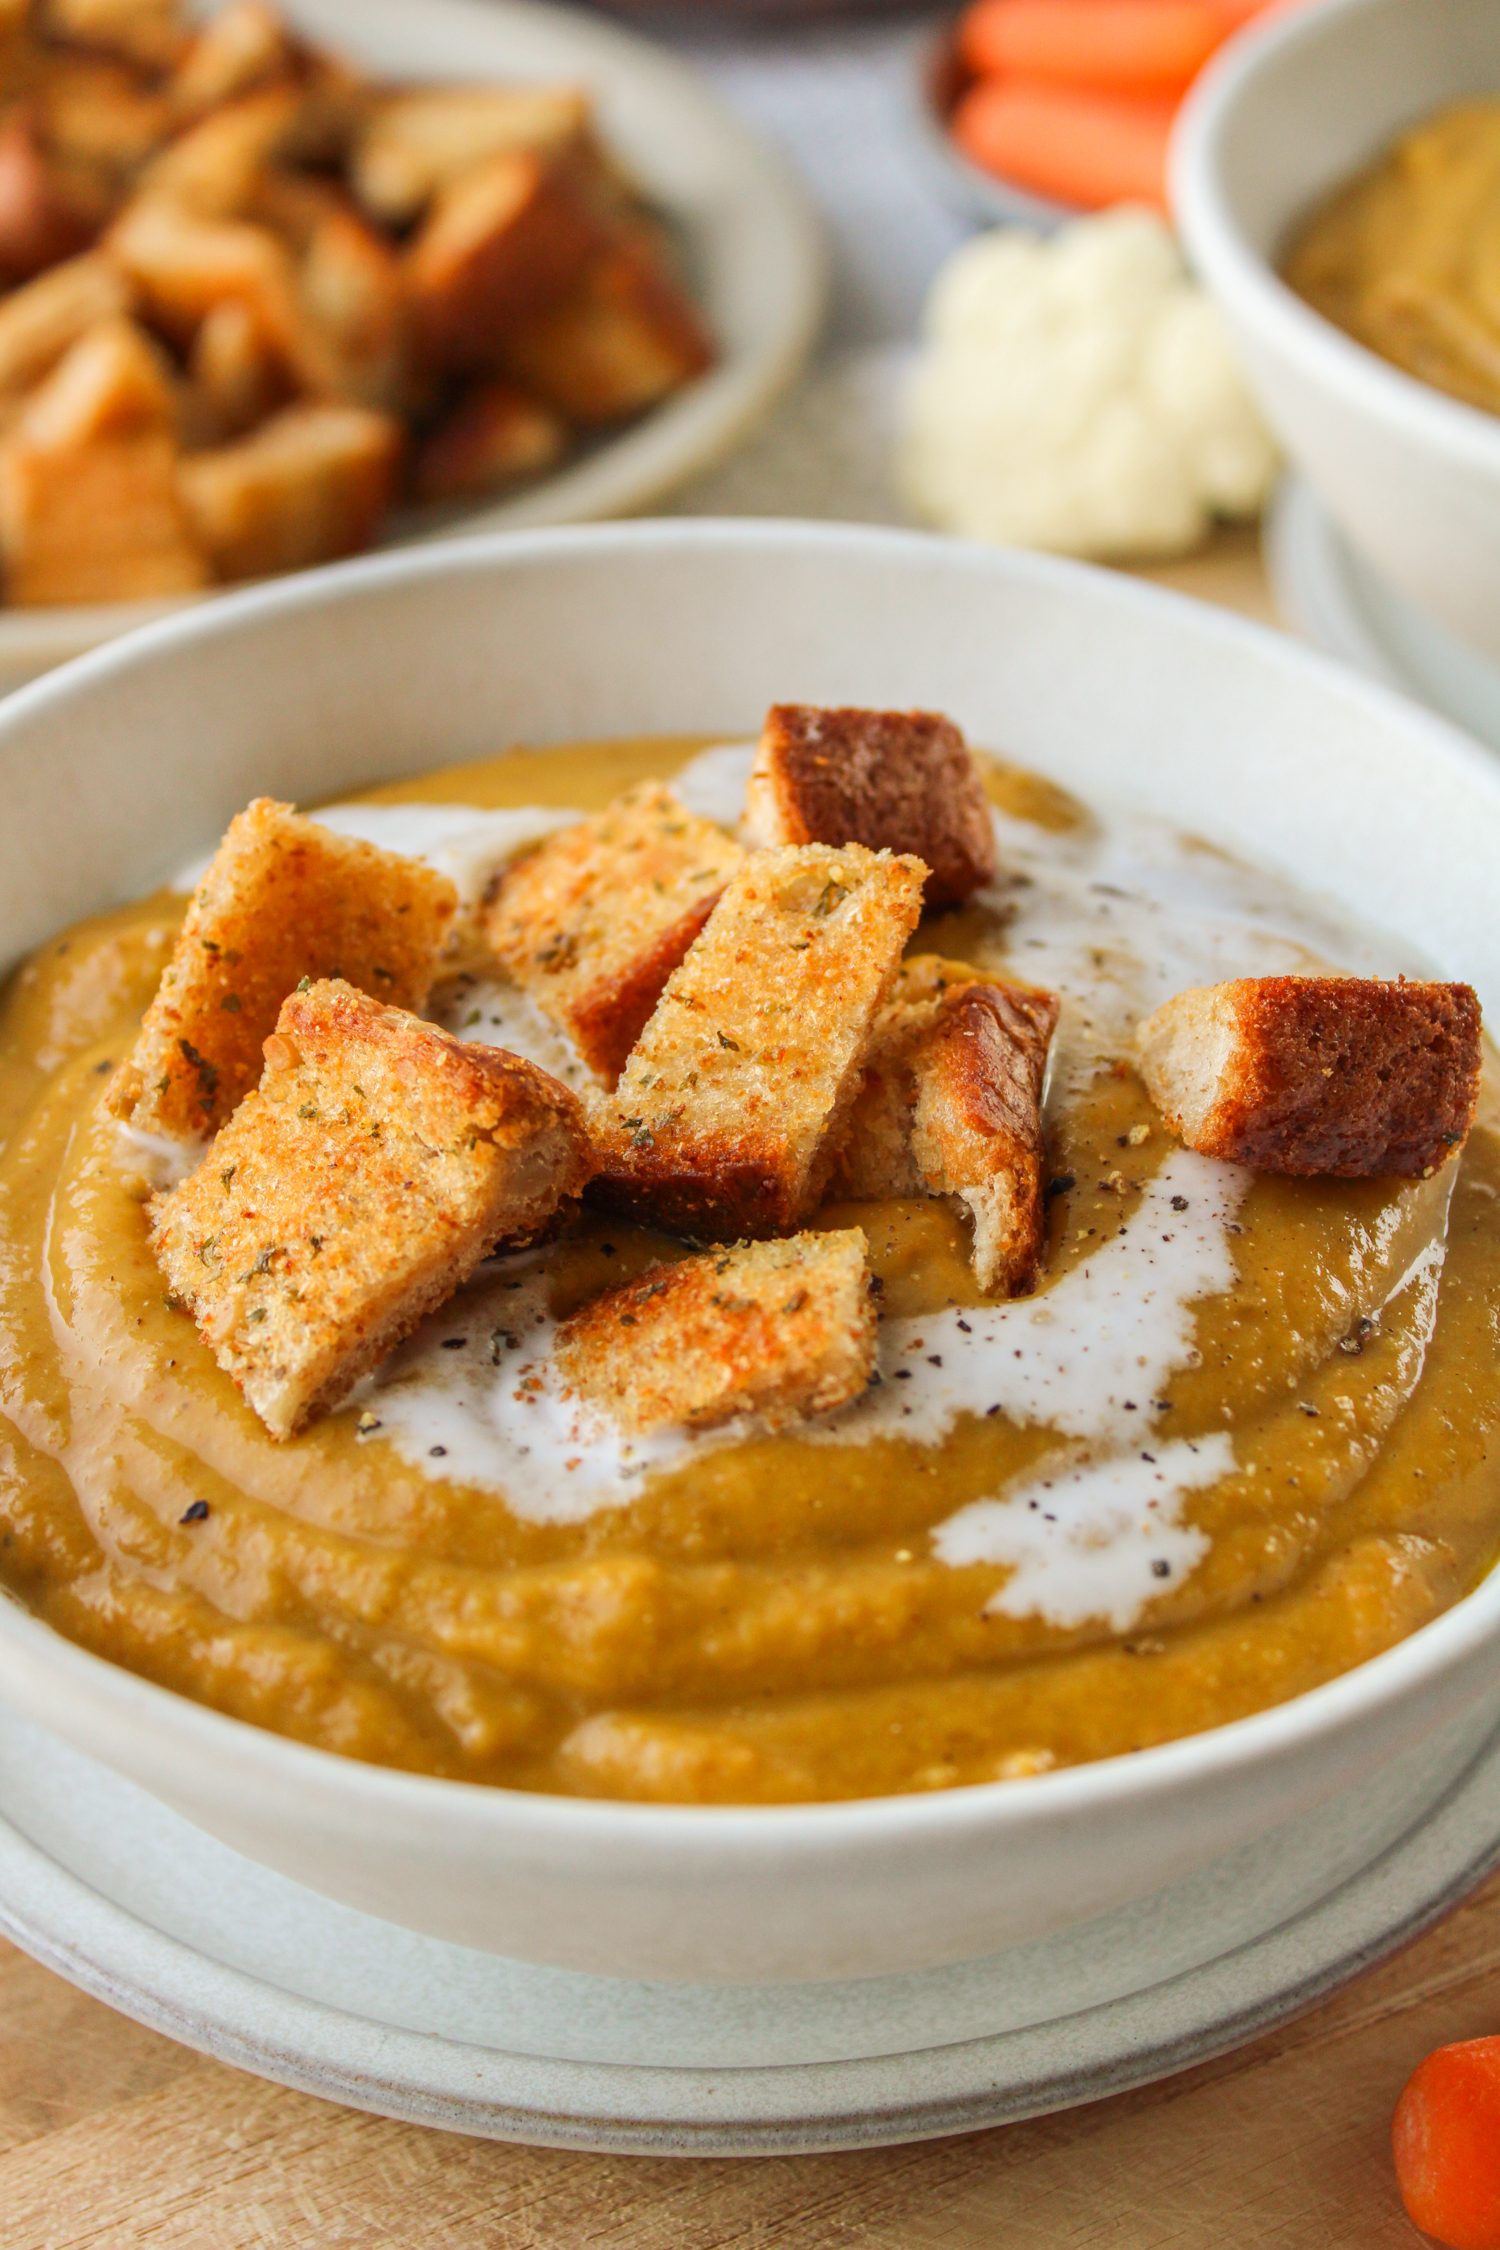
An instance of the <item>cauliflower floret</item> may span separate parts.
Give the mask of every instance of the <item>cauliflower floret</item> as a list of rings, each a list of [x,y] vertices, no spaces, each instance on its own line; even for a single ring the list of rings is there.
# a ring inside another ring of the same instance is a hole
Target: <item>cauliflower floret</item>
[[[1188,278],[1168,228],[1150,212],[1128,209],[1077,222],[1046,240],[1015,230],[999,230],[970,242],[947,263],[933,287],[924,323],[926,346],[906,395],[896,473],[914,512],[947,530],[975,538],[1093,556],[1166,556],[1185,552],[1204,538],[1213,514],[1253,515],[1268,493],[1276,464],[1274,449],[1234,365],[1217,311]]]

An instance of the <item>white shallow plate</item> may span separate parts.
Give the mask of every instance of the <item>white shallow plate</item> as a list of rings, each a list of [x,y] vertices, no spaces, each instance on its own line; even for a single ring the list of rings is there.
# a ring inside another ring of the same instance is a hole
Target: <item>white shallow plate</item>
[[[963,1969],[842,1987],[725,1989],[641,1984],[548,1971],[445,1944],[340,1907],[216,1843],[129,1783],[28,1723],[9,1718],[0,1743],[0,1931],[56,1972],[142,2023],[262,2077],[377,2113],[480,2136],[591,2150],[703,2156],[813,2152],[941,2136],[1070,2107],[1167,2076],[1292,2017],[1413,1938],[1456,1903],[1500,1861],[1500,1735],[1491,1735],[1429,1817],[1333,1893],[1253,1942],[1124,1998],[999,2033],[973,2035],[1002,1986],[1067,1981],[1076,1955],[1150,1946],[1153,1926],[1212,1918],[1215,1890],[1277,1886],[1281,1861],[1309,1848],[1308,1828],[1360,1830],[1366,1788],[1157,1900],[1150,1918],[1131,1912]],[[766,2042],[768,2026],[844,2016],[888,2032],[883,2051],[821,2063],[737,2066],[723,2057]]]
[[[1308,483],[1295,475],[1284,479],[1266,527],[1265,550],[1273,591],[1282,614],[1316,645],[1368,675],[1420,701],[1466,729],[1492,750],[1500,752],[1500,668],[1413,605],[1368,564],[1344,537]]]
[[[824,251],[819,223],[791,170],[745,128],[689,67],[640,36],[596,17],[536,0],[280,0],[282,11],[305,36],[346,56],[375,77],[397,80],[562,80],[586,85],[596,98],[603,135],[674,225],[692,289],[721,350],[715,368],[644,418],[513,496],[446,515],[440,525],[410,517],[383,546],[606,518],[644,510],[680,482],[716,463],[758,424],[796,375],[817,333],[825,297]],[[180,604],[155,602],[0,611],[0,692]]]

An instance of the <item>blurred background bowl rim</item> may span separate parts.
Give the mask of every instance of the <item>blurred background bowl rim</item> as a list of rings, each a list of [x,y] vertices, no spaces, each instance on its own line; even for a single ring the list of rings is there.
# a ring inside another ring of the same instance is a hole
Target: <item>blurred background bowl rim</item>
[[[1231,319],[1264,331],[1307,377],[1456,463],[1477,465],[1500,476],[1500,418],[1423,382],[1354,339],[1298,296],[1245,231],[1222,173],[1222,143],[1238,105],[1268,66],[1330,37],[1345,20],[1404,6],[1420,8],[1423,0],[1301,0],[1301,4],[1247,23],[1216,53],[1191,87],[1174,122],[1169,150],[1168,183],[1172,219],[1189,262]],[[1370,158],[1389,142],[1372,139]]]

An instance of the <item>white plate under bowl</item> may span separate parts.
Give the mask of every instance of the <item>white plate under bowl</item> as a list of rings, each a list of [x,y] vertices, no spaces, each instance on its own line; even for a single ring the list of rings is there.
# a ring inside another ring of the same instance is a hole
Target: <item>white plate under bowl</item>
[[[602,134],[674,227],[694,295],[720,348],[716,366],[648,415],[511,496],[433,515],[411,514],[379,543],[392,546],[490,531],[579,522],[643,511],[681,482],[714,465],[759,424],[793,380],[817,335],[825,294],[825,257],[820,224],[792,171],[736,118],[688,66],[638,34],[589,14],[535,0],[280,0],[282,11],[302,35],[348,58],[375,78],[410,81],[557,80],[585,85],[597,101]],[[182,602],[0,609],[0,692],[4,692]]]
[[[1489,1735],[1430,1813],[1383,1854],[1360,1866],[1373,1816],[1365,1786],[1156,1899],[1068,1934],[951,1970],[844,1985],[736,1989],[636,1983],[540,1969],[421,1937],[329,1902],[216,1843],[131,1785],[34,1726],[10,1719],[0,1735],[0,1931],[68,1980],[141,2022],[254,2074],[377,2113],[485,2137],[599,2151],[704,2156],[806,2153],[936,2137],[1059,2110],[1154,2081],[1226,2050],[1304,2010],[1414,1937],[1468,1893],[1500,1861],[1500,1735]],[[1216,1948],[1225,1896],[1288,1897],[1288,1866],[1322,1863],[1327,1844],[1315,1825],[1353,1853],[1357,1873],[1242,1947]],[[1102,1966],[1133,1962],[1133,1986],[1122,1998],[1088,2004]],[[1210,1941],[1207,1959],[1181,1974],[1152,1974],[1193,1937]],[[746,2060],[813,2051],[820,2060]]]
[[[1384,580],[1347,541],[1306,481],[1293,474],[1283,480],[1267,520],[1264,545],[1269,577],[1280,613],[1314,644],[1379,681],[1417,699],[1464,728],[1491,749],[1500,752],[1500,667],[1431,619]]]

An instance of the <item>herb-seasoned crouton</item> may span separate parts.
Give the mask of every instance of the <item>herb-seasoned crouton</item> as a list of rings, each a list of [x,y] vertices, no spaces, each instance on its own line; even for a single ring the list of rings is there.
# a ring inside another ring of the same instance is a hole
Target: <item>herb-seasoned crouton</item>
[[[1141,1076],[1168,1125],[1195,1151],[1267,1170],[1302,1175],[1426,1177],[1464,1143],[1476,1112],[1481,1066],[1480,1009],[1467,984],[1283,976],[1240,980],[1178,994],[1138,1027],[1136,1044]]]
[[[760,1415],[773,1429],[807,1414],[831,1411],[858,1396],[869,1382],[875,1360],[876,1322],[863,1232],[853,1229],[743,1245],[659,1267],[584,1304],[559,1330],[556,1359],[565,1381],[631,1433],[671,1424],[707,1428],[746,1414]]]
[[[74,344],[92,329],[129,312],[130,293],[124,278],[109,260],[96,252],[61,263],[0,301],[0,393],[23,392],[42,379]]]
[[[335,975],[399,1007],[419,1008],[425,1001],[458,899],[451,881],[409,859],[339,835],[271,800],[259,798],[233,820],[194,897],[157,993],[146,1012],[137,1046],[108,1086],[107,1105],[139,1129],[182,1138],[214,1131],[260,1077],[263,1041],[274,1027],[282,1002],[301,979]]]
[[[719,828],[687,811],[670,790],[654,781],[625,792],[602,814],[559,832],[506,874],[486,925],[490,944],[507,971],[570,1036],[598,1077],[612,1084],[650,1017],[669,978],[697,938],[725,885],[743,861],[743,853]]]
[[[188,358],[189,387],[184,400],[184,414],[198,442],[206,447],[237,438],[287,401],[291,392],[285,362],[269,341],[253,310],[244,301],[230,298],[211,309],[199,327]]]
[[[791,1232],[817,1204],[833,1161],[847,1110],[859,1088],[872,1028],[920,910],[925,866],[915,859],[813,845],[754,854],[731,880],[700,937],[671,977],[611,1099],[591,1119],[601,1160],[593,1191],[601,1202],[674,1230],[712,1240]]]
[[[417,453],[412,480],[415,497],[423,501],[445,501],[484,496],[525,476],[552,468],[561,457],[568,443],[567,425],[551,410],[503,381],[476,385],[461,400],[449,417],[424,440]]]
[[[189,34],[179,21],[177,0],[41,0],[38,28],[51,38],[111,53],[152,69],[173,67],[189,44]]]
[[[288,996],[265,1048],[265,1074],[221,1131],[208,1158],[186,1182],[152,1204],[155,1253],[172,1290],[192,1311],[206,1341],[274,1436],[283,1439],[338,1400],[431,1310],[451,1295],[499,1240],[533,1233],[583,1183],[588,1146],[575,1096],[536,1067],[509,1053],[460,1042],[398,1009],[383,1006],[341,981],[325,981]]]
[[[143,172],[138,186],[146,197],[172,199],[206,220],[233,219],[244,213],[262,169],[290,138],[303,108],[303,98],[297,87],[270,86],[217,109],[173,141]]]
[[[965,965],[922,955],[904,963],[891,1000],[877,1021],[865,1074],[834,1173],[834,1192],[854,1198],[920,1195],[953,1196],[967,1207],[973,1222],[973,1266],[981,1288],[1013,1294],[1033,1283],[1045,1242],[1045,1150],[1040,1107],[1048,1048],[1061,1008],[1055,995],[978,974]]]
[[[715,356],[711,341],[690,302],[669,276],[648,237],[623,229],[590,259],[572,287],[516,325],[504,338],[503,367],[525,387],[576,423],[600,427],[642,412],[708,369]]]
[[[281,17],[262,0],[231,0],[195,36],[172,79],[169,90],[174,109],[182,117],[198,116],[292,70],[297,53]]]
[[[520,152],[551,156],[573,147],[586,132],[590,107],[587,95],[576,87],[545,86],[470,86],[413,90],[379,99],[352,152],[350,172],[359,198],[372,215],[399,228],[418,216],[434,194],[493,157]]]
[[[924,903],[930,908],[956,903],[995,875],[995,831],[978,775],[959,729],[940,715],[781,705],[768,712],[746,796],[746,831],[755,844],[849,843],[913,853],[930,867]]]
[[[517,322],[555,300],[572,285],[599,239],[598,219],[564,167],[528,152],[500,154],[461,176],[439,194],[408,254],[406,267],[419,343],[433,365],[454,371],[495,370],[500,364],[502,343]]]
[[[186,348],[203,318],[224,299],[237,299],[251,306],[268,336],[291,358],[295,356],[301,324],[293,263],[287,250],[264,226],[203,217],[170,196],[151,195],[138,198],[121,215],[107,236],[107,250],[144,299],[153,320],[177,343]]]
[[[174,399],[156,347],[132,322],[118,319],[103,323],[76,342],[32,396],[0,447],[0,542],[7,598],[15,605],[140,599],[195,591],[209,582],[207,563],[178,497]]]
[[[184,458],[178,482],[190,522],[221,578],[232,580],[306,567],[358,551],[369,543],[391,499],[402,443],[400,425],[393,417],[356,405],[301,403],[289,406],[234,443]]]
[[[371,230],[355,212],[333,199],[311,228],[299,270],[300,299],[320,357],[327,362],[326,384],[340,396],[367,406],[396,410],[406,390],[409,355],[409,304],[401,263],[390,244]]]

